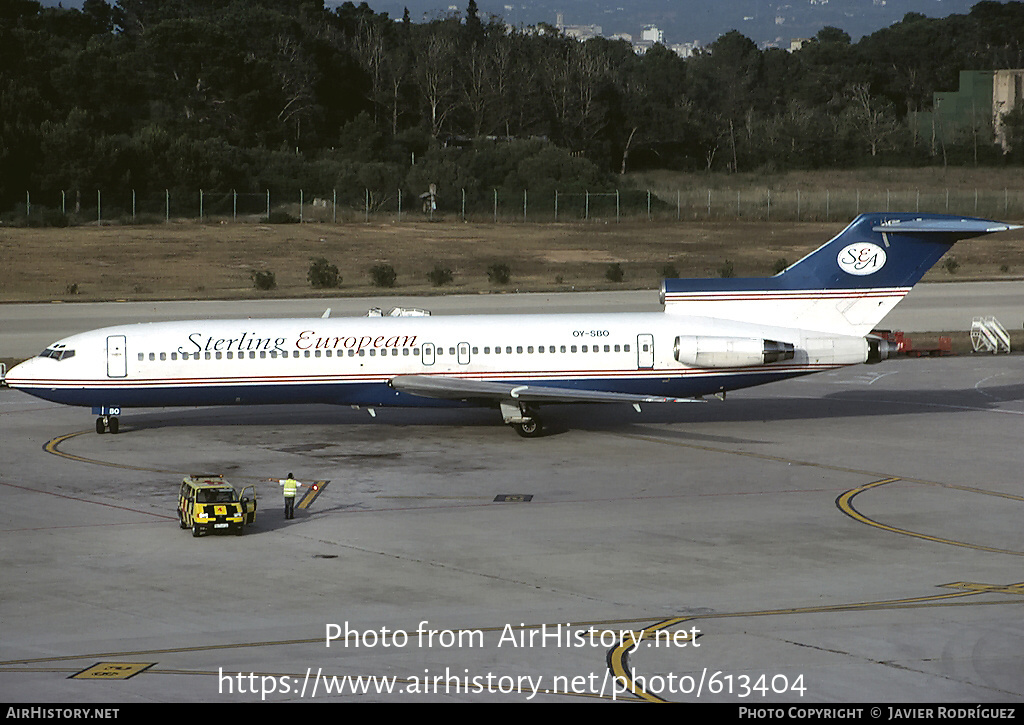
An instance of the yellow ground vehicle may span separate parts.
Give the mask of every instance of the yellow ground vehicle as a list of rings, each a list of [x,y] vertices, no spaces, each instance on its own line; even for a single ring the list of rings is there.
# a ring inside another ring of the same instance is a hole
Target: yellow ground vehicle
[[[239,493],[219,475],[192,475],[184,477],[180,489],[178,506],[179,524],[182,529],[191,528],[194,538],[212,531],[229,530],[240,536],[244,531],[244,526],[254,523],[257,503],[253,486],[246,486]]]

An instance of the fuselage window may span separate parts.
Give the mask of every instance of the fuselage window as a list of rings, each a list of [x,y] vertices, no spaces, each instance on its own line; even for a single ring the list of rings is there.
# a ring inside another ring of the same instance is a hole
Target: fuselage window
[[[586,353],[588,352],[588,346],[586,345],[582,345],[581,348],[581,352]]]
[[[322,351],[318,349],[314,351],[314,355],[316,358],[320,358],[322,353]]]
[[[308,358],[311,356],[311,352],[309,350],[305,350],[304,353],[304,357]]]
[[[226,353],[226,357],[228,360],[232,360],[233,358],[233,352],[229,351]]]
[[[410,352],[409,348],[403,348],[402,352],[403,356],[407,356],[411,353]]]
[[[144,353],[139,353],[138,356],[138,360],[140,361],[144,361],[145,358]]]
[[[522,354],[523,352],[523,348],[522,346],[518,346],[516,347],[516,351],[518,354]]]
[[[172,361],[176,361],[177,359],[177,354],[176,352],[172,352],[171,355],[171,359]]]
[[[456,354],[456,350],[454,347],[450,347],[449,349],[449,353],[450,355],[454,355]]]
[[[620,352],[620,345],[616,344],[614,347],[614,351],[616,352]]]
[[[374,349],[370,349],[369,352],[370,356],[372,357],[376,355],[376,351]]]
[[[167,360],[167,355],[164,351],[159,354],[159,358],[162,362]]]
[[[576,353],[577,351],[577,347],[576,345],[572,345],[570,348],[570,350],[572,353]]]
[[[560,351],[561,353],[565,353],[566,351],[566,347],[565,345],[561,345],[560,347]]]
[[[534,350],[533,346],[528,346],[527,348],[527,352],[528,354],[532,354]]]
[[[215,358],[218,360],[222,359],[222,353],[218,351],[219,352],[215,352]]]
[[[148,354],[148,357],[150,361],[154,361],[156,358],[155,353],[152,353],[152,352]]]
[[[606,345],[608,344],[604,345],[604,352],[610,352],[610,345]]]
[[[332,351],[330,350],[326,350],[325,353],[326,357],[332,357]]]
[[[267,355],[266,352],[267,351],[260,351],[260,357],[261,359],[265,359]]]
[[[629,351],[630,353],[630,346],[631,345],[628,344],[624,345],[624,351],[628,353]]]

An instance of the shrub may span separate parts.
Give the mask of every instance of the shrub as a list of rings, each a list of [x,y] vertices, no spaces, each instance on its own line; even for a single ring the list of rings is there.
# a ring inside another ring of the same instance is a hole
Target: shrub
[[[488,279],[491,284],[497,284],[504,285],[510,283],[511,274],[509,265],[504,263],[494,263],[489,266],[487,272]]]
[[[370,273],[373,284],[378,287],[393,287],[397,277],[396,273],[392,265],[385,263],[376,265],[370,269]]]
[[[605,276],[609,281],[618,283],[623,281],[624,277],[624,272],[620,263],[615,263],[608,266],[605,273]]]
[[[329,263],[327,259],[322,257],[311,259],[310,266],[306,277],[313,288],[334,288],[340,286],[342,280],[337,266]]]
[[[253,270],[251,276],[255,288],[259,290],[271,290],[276,288],[276,278],[274,273],[266,270],[258,271]]]
[[[443,267],[439,264],[435,264],[434,268],[426,275],[434,287],[441,286],[451,283],[453,279],[453,274],[451,269]]]
[[[784,258],[780,258],[776,260],[773,266],[773,273],[778,274],[785,270],[789,265],[788,261]]]
[[[299,219],[284,211],[276,210],[271,212],[266,219],[266,223],[273,224],[294,224],[299,222]]]
[[[661,274],[663,278],[679,278],[680,274],[676,266],[672,263],[668,263],[662,267]]]
[[[727,259],[718,269],[719,276],[722,278],[730,278],[735,277],[734,263],[730,260]]]
[[[946,258],[943,263],[943,267],[948,273],[952,274],[956,273],[960,265],[956,257],[950,257]]]

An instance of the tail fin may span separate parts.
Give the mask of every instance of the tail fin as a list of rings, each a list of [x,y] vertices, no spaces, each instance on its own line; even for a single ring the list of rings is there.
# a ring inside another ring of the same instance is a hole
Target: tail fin
[[[875,213],[860,215],[835,238],[772,278],[664,280],[661,296],[667,313],[739,320],[841,334],[864,335],[877,325],[957,240],[1021,227],[991,220],[931,214]]]

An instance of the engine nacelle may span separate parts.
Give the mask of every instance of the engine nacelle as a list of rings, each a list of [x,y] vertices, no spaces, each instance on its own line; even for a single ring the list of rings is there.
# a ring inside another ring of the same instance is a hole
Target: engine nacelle
[[[673,355],[678,362],[692,367],[709,368],[726,368],[764,365],[794,358],[794,344],[765,339],[710,336],[676,336]]]
[[[868,346],[868,353],[866,361],[869,364],[877,363],[897,355],[898,351],[898,346],[883,338],[870,335],[866,337]]]

